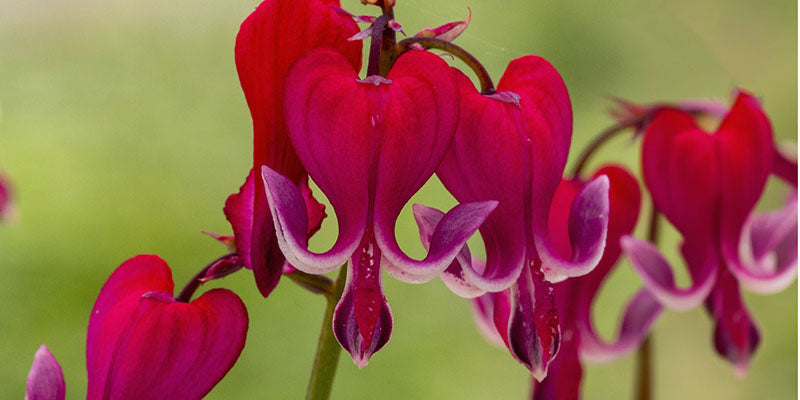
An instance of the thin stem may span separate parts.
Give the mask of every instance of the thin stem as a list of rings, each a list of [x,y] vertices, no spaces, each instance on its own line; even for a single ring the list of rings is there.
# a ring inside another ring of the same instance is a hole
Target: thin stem
[[[653,365],[652,356],[653,338],[651,333],[643,341],[637,351],[636,359],[637,363],[636,400],[652,400],[653,373]],[[653,203],[648,232],[648,240],[655,245],[658,241],[660,236],[660,213]]]
[[[626,123],[621,123],[610,126],[595,137],[592,141],[580,154],[578,163],[574,168],[572,174],[573,177],[578,177],[584,169],[592,155],[606,142],[615,136],[633,125]]]
[[[367,76],[385,75],[381,74],[382,70],[382,47],[384,32],[390,18],[386,15],[382,15],[376,19],[372,26],[370,49],[367,73]]]
[[[346,268],[342,266],[337,280],[333,286],[333,291],[325,296],[327,301],[327,305],[323,320],[314,361],[307,389],[306,400],[327,400],[330,396],[341,351],[341,347],[337,341],[333,332],[332,323],[335,307],[342,294],[345,283],[346,273]]]
[[[203,283],[202,278],[205,276],[209,269],[222,260],[231,256],[236,253],[231,253],[222,256],[215,260],[210,263],[204,267],[193,277],[191,279],[182,290],[176,299],[177,301],[184,302],[189,302],[191,298],[194,293],[199,287]]]
[[[418,37],[412,37],[400,41],[398,44],[397,54],[399,55],[411,49],[411,44],[418,44],[427,49],[433,48],[445,51],[460,59],[472,69],[478,77],[481,88],[481,93],[486,94],[491,94],[495,92],[494,86],[490,76],[481,63],[472,55],[462,48],[448,41],[434,38]]]

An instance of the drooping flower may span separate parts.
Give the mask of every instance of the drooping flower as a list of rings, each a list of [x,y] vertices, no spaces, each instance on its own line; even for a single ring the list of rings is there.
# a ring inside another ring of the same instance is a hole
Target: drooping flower
[[[164,261],[157,256],[143,255],[129,259],[117,268],[103,287],[91,314],[87,337],[88,399],[199,399],[206,395],[224,376],[233,365],[244,347],[248,324],[248,317],[244,304],[233,292],[223,289],[212,289],[189,303],[176,301],[172,294],[173,286],[170,269]]]
[[[567,158],[572,135],[572,112],[567,90],[558,72],[544,58],[528,56],[511,61],[494,94],[480,94],[466,76],[457,71],[461,98],[461,114],[456,137],[437,174],[447,189],[461,202],[497,199],[500,204],[480,229],[486,250],[486,263],[472,258],[465,247],[455,262],[441,276],[451,290],[464,297],[475,297],[487,292],[501,292],[494,296],[505,296],[509,307],[494,315],[505,323],[501,333],[514,357],[528,367],[538,380],[545,376],[548,363],[558,350],[560,338],[551,282],[585,274],[597,265],[603,252],[607,232],[608,214],[608,178],[602,175],[582,187],[569,210],[568,234],[572,253],[565,255],[559,254],[549,231],[548,218]],[[426,245],[440,215],[437,211],[419,206],[415,210],[423,241]]]
[[[280,248],[294,267],[309,273],[327,273],[348,261],[346,287],[334,313],[334,332],[340,344],[349,351],[357,365],[364,366],[371,355],[389,341],[393,318],[381,287],[381,271],[386,270],[399,279],[409,282],[423,282],[436,276],[450,264],[458,251],[497,204],[490,201],[456,206],[437,227],[430,253],[421,261],[413,260],[402,252],[395,237],[395,224],[400,211],[410,198],[434,173],[452,140],[458,120],[459,95],[455,79],[446,63],[435,55],[422,51],[409,51],[398,58],[386,77],[374,75],[361,79],[343,56],[330,49],[317,49],[308,53],[295,63],[286,80],[284,108],[290,138],[303,165],[331,202],[338,220],[339,234],[334,246],[322,255],[307,251],[308,220],[300,191],[290,180],[270,168],[263,168],[263,176]]]
[[[346,40],[358,31],[358,27],[351,17],[341,13],[338,0],[266,0],[243,22],[236,39],[235,54],[238,75],[253,119],[254,139],[254,166],[239,192],[230,196],[226,202],[224,211],[233,228],[237,250],[244,260],[247,267],[253,270],[258,288],[263,296],[267,296],[277,284],[285,265],[285,259],[276,242],[268,206],[259,175],[261,167],[265,165],[283,174],[295,184],[303,187],[310,220],[308,235],[313,234],[325,216],[324,207],[313,199],[307,185],[307,174],[289,140],[282,110],[284,82],[289,69],[296,60],[311,49],[325,47],[334,49],[342,54],[354,69],[361,69],[361,42]]]
[[[26,387],[26,391],[25,400],[64,400],[65,396],[65,383],[62,368],[46,346],[42,344],[35,354],[33,363],[28,375]]]
[[[761,293],[773,293],[786,287],[796,278],[797,250],[797,215],[796,196],[782,210],[764,215],[753,212],[771,172],[776,172],[796,188],[796,172],[792,175],[785,166],[788,161],[780,159],[773,142],[772,128],[757,99],[742,90],[715,132],[709,133],[701,129],[690,115],[680,110],[667,108],[657,113],[645,130],[642,153],[644,181],[658,209],[683,237],[681,250],[693,283],[687,288],[678,288],[670,266],[653,244],[628,237],[623,239],[623,247],[647,287],[665,306],[676,309],[689,309],[703,302],[716,324],[714,338],[716,350],[734,364],[737,372],[743,374],[759,342],[759,333],[743,303],[739,283],[751,290]]]

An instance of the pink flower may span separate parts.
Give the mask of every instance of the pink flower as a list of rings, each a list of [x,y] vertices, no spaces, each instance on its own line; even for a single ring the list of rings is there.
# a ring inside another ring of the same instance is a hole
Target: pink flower
[[[662,304],[673,309],[689,309],[703,302],[716,323],[714,341],[717,351],[735,365],[737,372],[745,373],[749,359],[759,344],[759,333],[742,301],[739,284],[759,293],[772,293],[783,289],[793,282],[797,273],[797,216],[796,197],[792,198],[785,209],[760,216],[754,210],[770,173],[776,173],[789,181],[796,189],[796,166],[787,168],[788,161],[779,156],[774,146],[771,126],[758,101],[748,93],[741,91],[727,114],[715,132],[709,133],[699,128],[692,116],[680,110],[667,108],[657,113],[645,130],[642,153],[644,180],[658,209],[683,236],[682,253],[692,279],[692,285],[687,288],[677,288],[671,268],[654,245],[629,237],[624,238],[622,245],[645,284]]]
[[[173,284],[169,268],[163,260],[156,256],[141,255],[128,260],[118,267],[103,287],[91,314],[87,337],[88,399],[199,399],[209,393],[235,363],[244,347],[248,324],[248,317],[244,304],[233,292],[223,289],[212,289],[190,303],[176,301],[172,294]],[[54,399],[63,397],[64,385],[58,364],[44,347],[37,354],[29,378],[28,391],[30,398]],[[50,393],[61,393],[61,397],[51,397]]]
[[[338,220],[339,234],[334,246],[322,255],[307,251],[308,218],[301,193],[290,179],[267,167],[262,171],[280,248],[293,266],[308,273],[326,273],[349,261],[346,287],[334,313],[333,328],[339,343],[350,352],[357,365],[364,366],[372,354],[386,344],[390,337],[392,317],[380,283],[383,268],[399,279],[409,282],[421,282],[434,278],[450,264],[458,251],[496,205],[492,201],[461,205],[453,209],[436,229],[430,253],[423,261],[412,260],[399,249],[394,231],[397,217],[408,200],[434,173],[451,143],[457,125],[459,99],[456,81],[446,63],[435,55],[422,51],[409,51],[398,58],[386,77],[374,75],[362,79],[342,55],[331,49],[317,49],[308,53],[294,64],[286,80],[284,108],[290,138],[303,165],[331,202]]]
[[[461,98],[461,110],[457,134],[437,174],[448,190],[461,202],[496,200],[500,203],[480,229],[487,255],[486,262],[472,258],[465,247],[455,262],[442,275],[442,279],[455,293],[465,297],[475,297],[487,292],[496,292],[508,306],[494,315],[495,320],[502,322],[500,333],[514,357],[529,368],[538,380],[546,375],[547,366],[559,347],[559,329],[551,282],[586,274],[596,266],[602,256],[607,232],[608,214],[608,177],[601,176],[582,187],[568,211],[569,254],[560,254],[548,226],[548,218],[567,158],[572,134],[572,111],[567,90],[558,72],[544,59],[531,55],[511,61],[495,92],[479,94],[466,75],[457,72]],[[414,210],[424,244],[434,246],[430,239],[441,216],[440,211],[418,206]]]
[[[277,245],[262,184],[255,184],[256,176],[265,165],[283,174],[295,184],[303,187],[309,216],[311,220],[307,234],[312,235],[325,216],[324,207],[315,201],[307,187],[307,173],[301,164],[289,139],[282,109],[284,82],[289,69],[297,59],[310,50],[322,47],[334,49],[342,54],[353,68],[359,69],[361,64],[361,42],[346,40],[359,30],[352,18],[342,14],[337,0],[266,0],[243,22],[236,40],[235,55],[238,74],[253,119],[254,137],[254,166],[238,194],[230,195],[223,210],[234,231],[236,248],[248,268],[253,270],[259,291],[266,297],[276,286],[284,268],[285,260]]]

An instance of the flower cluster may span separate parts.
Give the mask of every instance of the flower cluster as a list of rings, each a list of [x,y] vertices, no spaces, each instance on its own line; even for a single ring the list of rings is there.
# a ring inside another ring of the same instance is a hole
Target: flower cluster
[[[236,68],[254,124],[253,166],[239,191],[228,198],[223,210],[234,236],[213,235],[232,251],[208,265],[174,298],[170,268],[158,256],[136,256],[119,266],[102,289],[90,316],[87,339],[88,395],[91,399],[201,399],[225,376],[244,348],[248,325],[247,309],[237,295],[226,289],[212,289],[191,301],[200,284],[245,269],[252,270],[258,291],[267,298],[284,275],[332,301],[327,328],[360,368],[392,337],[393,317],[382,286],[383,271],[404,282],[423,283],[438,277],[458,296],[472,299],[480,329],[532,372],[535,399],[579,398],[582,361],[606,362],[637,348],[665,308],[688,309],[704,302],[715,323],[716,350],[743,372],[760,338],[740,296],[739,285],[767,294],[787,287],[796,277],[797,249],[796,194],[784,209],[762,215],[753,212],[771,172],[797,187],[797,165],[775,149],[769,121],[755,98],[742,90],[729,112],[686,104],[637,105],[620,101],[618,132],[632,127],[642,138],[643,183],[653,203],[649,242],[632,237],[643,201],[639,181],[621,165],[604,166],[587,179],[579,173],[591,151],[584,156],[575,174],[564,176],[574,128],[570,95],[556,68],[543,58],[530,55],[511,60],[496,87],[478,59],[452,42],[467,27],[470,18],[423,31],[397,42],[402,26],[394,19],[393,0],[364,1],[381,7],[381,16],[354,16],[341,9],[338,0],[266,0],[242,23],[235,45]],[[593,300],[624,251],[645,283],[626,305],[615,341],[602,341],[592,325]],[[414,204],[414,214],[427,255],[419,261],[402,252],[394,232],[398,217],[411,198],[435,174],[460,204],[447,212]],[[60,366],[44,346],[36,354],[28,381],[27,399],[63,399],[65,386]],[[682,252],[694,284],[690,288],[677,288],[670,268],[654,243],[660,214],[683,235]],[[338,235],[330,250],[315,254],[307,246],[329,211],[313,197],[309,179],[328,198],[338,221]],[[464,72],[449,65],[430,49],[442,50],[464,61],[477,76],[478,89]],[[724,113],[720,127],[712,135],[699,128],[693,114]],[[478,231],[484,242],[486,259],[475,257],[465,243]],[[366,76],[360,76],[364,39],[370,39]],[[322,275],[341,268],[337,283]],[[0,217],[6,196],[0,180]]]

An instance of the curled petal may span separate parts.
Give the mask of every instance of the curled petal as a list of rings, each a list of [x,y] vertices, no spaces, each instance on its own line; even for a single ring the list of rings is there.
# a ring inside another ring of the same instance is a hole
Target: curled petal
[[[464,274],[464,268],[459,260],[470,260],[475,266],[483,262],[471,256],[467,245],[465,244],[459,252],[455,259],[440,276],[442,280],[449,289],[461,297],[472,298],[480,296],[486,292],[471,284]],[[439,210],[418,204],[414,204],[413,208],[415,219],[418,225],[420,237],[423,245],[427,250],[430,250],[430,244],[436,228],[439,223],[445,214]]]
[[[613,361],[620,356],[636,349],[649,332],[651,327],[663,310],[662,306],[652,294],[646,289],[641,289],[634,296],[627,305],[624,316],[618,329],[617,338],[611,343],[606,342],[595,333],[587,314],[582,321],[577,321],[580,331],[581,339],[580,354],[582,359],[597,363]]]
[[[562,258],[552,244],[550,235],[534,234],[534,242],[543,264],[545,276],[551,281],[558,281],[570,277],[581,276],[591,271],[598,263],[602,257],[608,230],[609,200],[608,196],[609,186],[608,176],[602,175],[587,184],[579,191],[574,200],[570,211],[569,224],[569,234],[572,250],[572,257],[568,259]]]
[[[238,193],[232,194],[227,199],[223,210],[233,230],[236,249],[246,267],[253,271],[259,292],[266,298],[277,285],[286,261],[278,246],[265,197],[263,193],[259,196],[256,190],[264,192],[260,187],[255,185],[257,170],[253,169]]]
[[[748,311],[745,307],[735,278],[725,269],[721,269],[717,283],[706,301],[706,307],[715,322],[714,343],[716,351],[733,364],[735,373],[741,377],[746,374],[750,358],[757,348],[760,342],[760,336],[757,328],[752,321]]]
[[[45,345],[41,345],[35,354],[33,363],[27,378],[25,400],[65,400],[65,383],[61,367],[58,362]]]
[[[779,177],[796,189],[797,187],[797,182],[798,166],[796,160],[791,160],[797,156],[791,157],[785,153],[789,152],[781,147],[776,147],[774,157],[774,163],[772,173]],[[795,146],[791,146],[791,150],[795,150]]]
[[[353,219],[348,219],[339,215],[340,231],[336,242],[332,248],[323,254],[318,254],[308,251],[307,246],[308,217],[304,201],[298,188],[290,180],[265,166],[262,171],[268,202],[276,231],[277,241],[282,252],[293,266],[305,272],[319,274],[331,271],[343,264],[356,249],[363,235],[366,216],[362,213],[361,222],[352,223]]]
[[[689,251],[689,246],[684,245],[684,255],[690,267],[693,282],[691,287],[683,289],[676,286],[675,280],[670,266],[655,246],[648,242],[637,239],[631,236],[622,236],[621,241],[622,249],[630,259],[633,267],[640,276],[645,286],[661,304],[669,308],[679,310],[687,310],[700,304],[708,295],[714,286],[718,262],[715,256],[699,251]]]
[[[376,241],[383,251],[383,257],[387,262],[386,266],[388,272],[398,279],[409,282],[424,282],[437,276],[449,266],[458,255],[462,253],[468,239],[478,228],[497,205],[497,201],[485,201],[483,202],[463,203],[455,207],[444,216],[436,226],[430,240],[429,252],[425,259],[421,261],[414,260],[405,255],[399,247],[393,233],[376,230]]]
[[[347,278],[343,294],[334,312],[333,323],[333,330],[336,337],[341,346],[350,353],[355,364],[360,368],[366,366],[371,356],[380,349],[390,340],[393,323],[392,313],[385,298],[381,283],[380,264],[381,260],[380,249],[373,243],[369,243],[365,238],[359,252],[355,253],[348,265]]]
[[[798,221],[796,193],[783,209],[767,213],[751,215],[743,228],[739,246],[739,257],[734,259],[728,258],[726,261],[733,275],[747,288],[755,292],[767,294],[777,292],[786,288],[794,281],[797,275],[797,225]]]
[[[469,24],[471,19],[471,10],[468,6],[468,15],[465,20],[448,23],[435,28],[426,27],[415,35],[417,37],[432,37],[438,39],[452,42],[465,31]]]

